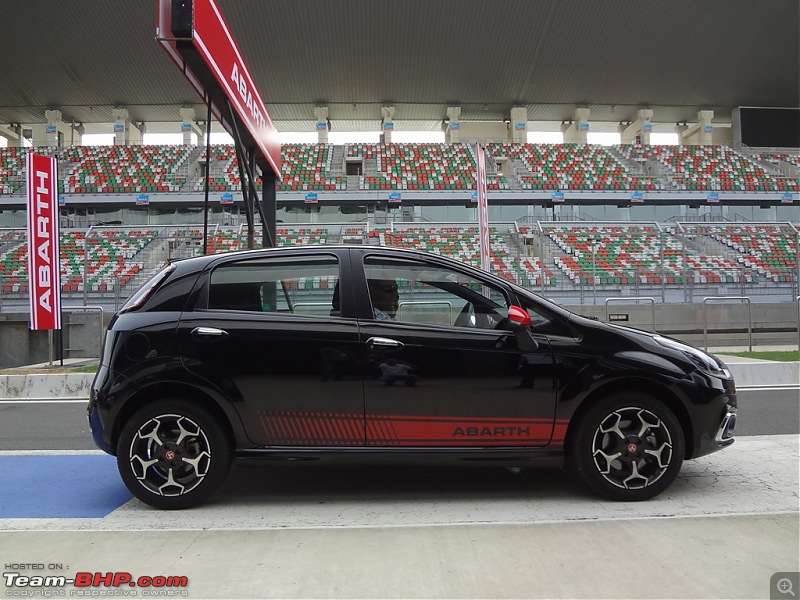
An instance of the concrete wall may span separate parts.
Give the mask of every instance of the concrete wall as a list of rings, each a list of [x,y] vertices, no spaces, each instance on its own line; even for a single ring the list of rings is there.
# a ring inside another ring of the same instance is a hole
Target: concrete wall
[[[707,338],[709,347],[732,346],[744,346],[749,344],[748,321],[751,322],[753,344],[758,345],[792,345],[798,343],[798,305],[794,303],[763,303],[751,304],[749,319],[747,306],[744,302],[728,301],[723,303],[663,304],[655,304],[655,329],[653,325],[653,307],[647,303],[629,304],[621,302],[612,302],[607,305],[569,307],[575,312],[605,320],[614,315],[627,316],[627,320],[614,320],[620,324],[647,330],[653,330],[688,342],[702,348]],[[707,332],[704,336],[704,324]]]
[[[576,313],[646,330],[653,330],[688,342],[698,347],[704,347],[706,340],[709,347],[744,346],[749,345],[747,304],[736,302],[704,304],[655,304],[655,316],[652,306],[644,303],[611,302],[607,305],[569,307]],[[29,331],[28,314],[0,313],[0,369],[49,362],[48,333],[39,331]],[[751,305],[752,341],[754,345],[798,345],[798,306],[794,303],[759,303]],[[103,330],[112,316],[109,312],[77,312],[64,315],[64,338],[65,358],[96,358],[100,356]],[[708,333],[704,336],[704,322]]]
[[[0,368],[7,368],[49,362],[50,358],[49,331],[30,331],[29,326],[29,315],[25,313],[0,313]],[[64,358],[95,358],[100,356],[104,328],[111,316],[109,313],[75,311],[64,313],[62,318]],[[53,333],[53,360],[59,359],[59,347],[58,332]]]

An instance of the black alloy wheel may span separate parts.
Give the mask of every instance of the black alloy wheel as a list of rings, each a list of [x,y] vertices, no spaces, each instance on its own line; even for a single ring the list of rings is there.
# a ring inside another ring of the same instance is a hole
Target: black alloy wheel
[[[223,483],[230,469],[232,458],[231,442],[225,432],[208,412],[183,400],[167,400],[149,404],[138,411],[124,426],[117,445],[117,464],[124,483],[135,496],[149,505],[162,509],[179,509],[191,507],[203,501]]]
[[[685,450],[684,434],[674,414],[664,403],[649,396],[632,393],[624,393],[605,398],[583,415],[571,443],[571,455],[580,478],[590,489],[599,494],[619,501],[638,501],[652,498],[667,488],[677,475],[681,467]]]

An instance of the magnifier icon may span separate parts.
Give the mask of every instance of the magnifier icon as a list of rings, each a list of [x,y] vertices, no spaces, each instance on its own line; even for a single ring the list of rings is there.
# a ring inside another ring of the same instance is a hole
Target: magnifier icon
[[[777,581],[776,586],[778,590],[781,594],[789,594],[793,597],[797,597],[796,596],[792,589],[792,581],[787,578],[782,578]]]

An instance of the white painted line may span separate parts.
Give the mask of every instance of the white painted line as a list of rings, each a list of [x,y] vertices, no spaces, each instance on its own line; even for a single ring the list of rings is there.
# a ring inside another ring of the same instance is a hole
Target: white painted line
[[[92,450],[0,450],[0,456],[18,456],[41,455],[51,455],[58,456],[67,455],[71,456],[96,455],[106,455],[106,453],[98,449],[94,449]]]
[[[737,392],[742,391],[791,391],[800,390],[800,384],[792,385],[769,385],[747,386],[737,386]]]
[[[448,527],[493,526],[517,526],[594,523],[599,522],[630,522],[660,520],[678,520],[712,518],[774,516],[798,516],[798,511],[751,511],[735,513],[712,513],[681,515],[676,514],[629,517],[581,517],[558,519],[519,521],[498,521],[486,520],[402,524],[395,523],[380,524],[328,525],[323,524],[313,525],[264,526],[255,528],[221,527],[212,526],[204,527],[172,527],[161,525],[150,527],[138,527],[134,525],[129,527],[89,528],[84,527],[52,529],[48,531],[92,533],[114,533],[140,531],[155,531],[167,533],[216,531],[233,532],[313,530],[356,530],[433,528]],[[7,529],[0,526],[0,533],[18,533],[29,531],[39,534],[49,520],[62,522],[67,519],[29,519],[13,519],[21,525],[32,525],[30,529]],[[78,521],[86,523],[102,521],[109,517],[68,519],[73,522]]]
[[[78,397],[76,398],[61,398],[57,399],[47,398],[29,398],[22,400],[0,400],[0,404],[55,404],[78,403],[87,403],[90,399],[87,397]]]

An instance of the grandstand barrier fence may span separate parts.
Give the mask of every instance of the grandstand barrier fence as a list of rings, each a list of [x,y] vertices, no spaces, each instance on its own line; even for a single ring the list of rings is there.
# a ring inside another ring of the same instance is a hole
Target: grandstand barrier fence
[[[655,304],[655,331],[684,341],[697,347],[704,347],[706,337],[712,349],[729,347],[756,346],[789,346],[797,343],[800,349],[800,301],[787,303],[760,303],[753,313],[751,328],[743,328],[741,324],[747,322],[746,309],[743,303],[726,303],[714,304],[707,307],[705,329],[702,303],[684,304]],[[47,331],[30,331],[28,313],[23,309],[13,310],[5,306],[0,315],[0,369],[48,362],[50,355]],[[78,305],[65,307],[76,311],[66,313],[63,322],[65,358],[99,359],[101,348],[97,333],[99,312],[87,313],[84,306]],[[652,330],[652,307],[633,302],[628,304],[614,303],[614,313],[624,313],[627,320],[619,323],[648,331]],[[606,306],[585,305],[576,311],[583,315],[605,320]],[[103,310],[102,324],[104,329],[113,315],[113,311]]]
[[[602,304],[609,297],[656,296],[662,303],[693,302],[709,296],[748,296],[757,301],[794,301],[799,294],[797,230],[790,224],[682,224],[667,227],[644,223],[539,222],[534,225],[495,222],[491,224],[492,272],[563,304]],[[61,231],[62,295],[66,300],[117,308],[144,282],[169,261],[202,254],[203,225],[172,225],[129,227],[93,226],[87,230],[67,229]],[[278,245],[353,243],[400,246],[425,250],[477,265],[479,254],[477,227],[471,223],[391,222],[378,228],[367,223],[278,224]],[[25,304],[27,296],[27,243],[24,229],[0,229],[0,307]],[[245,250],[248,228],[216,225],[208,226],[208,252]]]
[[[612,298],[614,297],[605,299],[606,315],[606,321],[613,322],[627,321],[627,315],[623,314],[617,314],[617,318],[612,318],[612,315],[609,310],[609,305],[612,303],[632,303],[646,302],[652,307],[652,315],[650,331],[656,332],[656,317],[655,298],[651,297],[636,297]]]
[[[704,348],[708,351],[708,312],[707,310],[709,303],[730,302],[728,301],[742,302],[747,306],[747,326],[746,330],[748,335],[748,348],[751,353],[753,349],[753,338],[752,303],[749,297],[743,296],[741,297],[707,297],[703,299],[703,321],[704,343]]]

